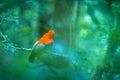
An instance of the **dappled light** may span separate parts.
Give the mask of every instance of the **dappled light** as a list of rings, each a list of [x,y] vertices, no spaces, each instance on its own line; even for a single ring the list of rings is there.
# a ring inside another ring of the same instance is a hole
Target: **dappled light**
[[[120,23],[120,0],[29,0],[0,0],[0,80],[120,80]]]

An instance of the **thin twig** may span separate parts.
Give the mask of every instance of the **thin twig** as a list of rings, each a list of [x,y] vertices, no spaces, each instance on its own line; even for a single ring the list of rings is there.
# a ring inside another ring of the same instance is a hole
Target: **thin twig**
[[[0,32],[0,37],[3,37],[1,38],[6,39],[4,35],[3,36],[2,32]]]
[[[23,48],[17,47],[12,45],[11,47],[17,50],[21,50],[28,51],[32,51],[32,49],[30,48]],[[3,32],[0,32],[0,36],[5,40],[3,41],[8,41],[6,37],[1,33]]]
[[[30,48],[21,48],[15,47],[15,49],[20,50],[28,51],[32,51],[32,49]]]
[[[13,46],[11,46],[17,50],[21,50],[28,51],[32,51],[32,49],[30,48],[22,48]]]

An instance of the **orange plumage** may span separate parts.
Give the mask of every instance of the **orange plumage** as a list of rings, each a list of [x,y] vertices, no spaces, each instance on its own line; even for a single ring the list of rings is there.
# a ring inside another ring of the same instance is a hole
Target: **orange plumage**
[[[55,34],[54,30],[50,30],[42,36],[38,41],[36,45],[37,46],[39,46],[41,44],[47,44],[45,45],[50,44],[54,42],[53,38],[52,38]]]

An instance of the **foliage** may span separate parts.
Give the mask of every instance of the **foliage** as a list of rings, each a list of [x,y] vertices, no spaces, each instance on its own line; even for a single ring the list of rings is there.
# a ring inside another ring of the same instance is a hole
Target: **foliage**
[[[0,80],[91,80],[89,79],[96,80],[116,80],[120,79],[120,74],[119,70],[120,68],[119,61],[119,57],[120,34],[120,30],[119,23],[120,19],[119,14],[119,0],[90,0],[59,0],[61,1],[53,0],[26,0],[28,1],[22,0],[1,0],[0,3]],[[33,49],[32,47],[39,38],[46,33],[46,32],[51,29],[55,30],[54,42],[53,44],[47,45],[43,48],[39,48]],[[31,62],[29,60],[31,53],[33,58],[35,58],[35,60]]]

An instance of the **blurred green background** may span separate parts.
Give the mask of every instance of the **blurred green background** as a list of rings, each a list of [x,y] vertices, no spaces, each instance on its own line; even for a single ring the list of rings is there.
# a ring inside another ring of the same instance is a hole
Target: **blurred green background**
[[[0,0],[0,80],[120,80],[120,62],[119,64],[120,58],[120,26],[120,12],[119,8],[120,8],[119,0]],[[31,53],[32,53],[31,49],[35,42],[43,35],[51,29],[55,31],[54,43],[49,46],[43,51],[37,51],[35,52],[41,55],[38,55],[39,59],[35,62],[32,63],[28,60]]]

